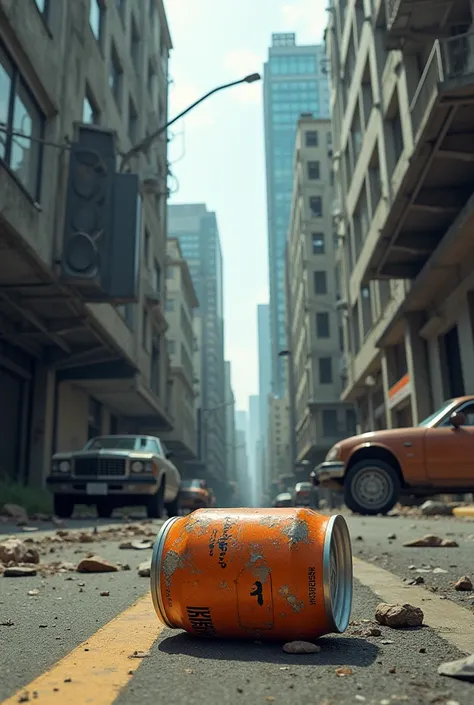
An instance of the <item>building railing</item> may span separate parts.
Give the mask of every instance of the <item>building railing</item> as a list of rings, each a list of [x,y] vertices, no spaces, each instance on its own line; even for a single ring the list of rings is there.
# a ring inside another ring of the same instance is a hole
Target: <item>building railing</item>
[[[400,8],[402,0],[385,0],[386,12],[386,22],[387,30],[390,31],[394,23],[396,17]]]
[[[416,146],[418,139],[418,135],[427,111],[431,109],[432,104],[436,98],[438,90],[438,85],[443,79],[443,66],[441,49],[439,40],[436,40],[431,51],[410,106],[414,142]]]

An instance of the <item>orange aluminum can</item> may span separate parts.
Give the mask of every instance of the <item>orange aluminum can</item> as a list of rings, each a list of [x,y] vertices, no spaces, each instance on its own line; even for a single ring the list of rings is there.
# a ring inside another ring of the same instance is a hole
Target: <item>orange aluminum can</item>
[[[151,589],[154,606],[158,616],[168,627],[207,637],[266,639],[314,639],[325,634],[345,632],[349,622],[352,603],[352,555],[350,537],[346,521],[341,515],[327,516],[319,514],[308,508],[282,508],[278,509],[200,509],[185,517],[173,517],[164,523],[156,539],[151,563]]]

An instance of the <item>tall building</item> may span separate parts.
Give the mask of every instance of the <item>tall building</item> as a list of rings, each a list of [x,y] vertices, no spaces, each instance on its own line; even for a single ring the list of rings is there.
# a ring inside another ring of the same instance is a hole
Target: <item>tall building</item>
[[[195,399],[194,368],[193,359],[196,347],[196,340],[194,332],[194,309],[199,307],[188,266],[182,255],[178,240],[169,238],[167,242],[167,289],[166,294],[167,348],[170,361],[171,405],[171,412],[173,419],[173,430],[161,435],[167,447],[175,453],[175,462],[181,471],[185,471],[185,461],[196,458],[198,453]]]
[[[339,268],[345,302],[344,345],[347,357],[347,375],[342,398],[357,402],[362,430],[418,424],[449,398],[474,390],[474,273],[472,265],[472,209],[474,178],[472,160],[467,167],[465,147],[474,131],[474,106],[467,97],[473,88],[472,2],[433,5],[427,13],[410,12],[405,2],[385,4],[379,0],[365,7],[334,0],[326,38],[333,79],[332,102],[335,169],[341,207],[339,227]]]
[[[248,459],[246,437],[245,431],[238,429],[236,432],[236,460],[237,482],[237,498],[240,506],[248,506],[251,500],[250,491],[250,482],[248,466]]]
[[[267,463],[268,417],[268,398],[271,392],[272,346],[271,348],[270,325],[270,308],[268,304],[258,304],[257,309],[258,351],[259,400],[259,422],[260,434],[259,457],[257,469],[258,484],[260,485],[262,494],[267,495],[269,488],[269,480],[267,470]]]
[[[267,62],[264,67],[264,107],[269,267],[271,348],[272,356],[272,393],[283,397],[286,392],[286,364],[277,354],[286,348],[284,271],[285,267],[285,247],[290,215],[293,181],[293,160],[297,121],[302,113],[310,113],[317,118],[329,118],[329,85],[323,46],[297,46],[295,34],[273,34]]]
[[[201,371],[199,371],[200,399],[199,419],[200,455],[211,477],[219,481],[225,481],[227,454],[226,448],[225,397],[223,291],[223,262],[216,216],[215,212],[209,212],[204,204],[178,204],[168,206],[168,227],[169,235],[178,239],[184,257],[187,261],[199,303],[197,312],[202,324],[200,348]]]
[[[257,502],[257,498],[261,495],[261,484],[259,474],[257,451],[257,446],[260,436],[260,427],[259,418],[260,414],[259,395],[251,395],[248,400],[248,442],[249,470],[252,492],[252,499],[254,506]]]
[[[294,487],[293,469],[291,465],[290,444],[290,425],[289,402],[287,397],[268,396],[268,427],[267,454],[269,485],[270,493],[273,498],[280,491],[285,491],[291,483]]]
[[[0,477],[41,486],[50,470],[52,452],[78,450],[93,435],[118,431],[136,432],[149,427],[158,433],[171,427],[165,330],[166,207],[163,189],[145,189],[147,177],[156,183],[167,173],[167,139],[156,140],[146,155],[138,153],[127,162],[131,173],[140,175],[142,198],[132,189],[133,177],[113,174],[118,157],[167,121],[168,91],[168,58],[171,42],[162,0],[123,4],[94,1],[13,3],[0,1],[0,252],[0,339]],[[68,197],[68,169],[77,174],[75,150],[59,150],[66,137],[87,141],[91,152],[106,154],[107,171],[94,170],[93,179],[114,180],[106,187],[123,191],[116,201],[117,227],[107,227],[114,217],[110,198],[95,204],[103,231],[97,229],[97,212],[88,201],[79,221],[100,252],[98,260],[90,249],[67,250],[68,243],[79,243],[74,230],[76,202]],[[127,297],[115,295],[107,275],[124,267],[114,286],[123,287],[125,271],[131,262],[135,275]],[[75,122],[89,122],[87,129],[75,129]],[[123,255],[105,257],[105,247]],[[89,269],[78,271],[89,254]],[[140,223],[134,219],[139,203]],[[58,260],[63,274],[58,280]]]
[[[305,462],[312,468],[323,460],[330,447],[342,438],[355,434],[355,415],[353,405],[340,403],[342,341],[341,318],[337,306],[340,296],[335,274],[335,242],[333,236],[333,185],[331,135],[331,121],[302,116],[298,123],[294,164],[294,187],[287,247],[288,282],[287,291],[287,309],[292,312],[288,319],[288,351],[291,432],[294,436],[295,467]],[[302,479],[307,479],[308,469],[302,471]]]
[[[235,411],[235,398],[232,386],[231,369],[231,361],[225,361],[225,401],[226,405],[225,409],[226,425],[226,445],[227,467],[227,476],[229,480],[234,482],[237,480],[236,465],[236,449],[237,443],[236,434]]]

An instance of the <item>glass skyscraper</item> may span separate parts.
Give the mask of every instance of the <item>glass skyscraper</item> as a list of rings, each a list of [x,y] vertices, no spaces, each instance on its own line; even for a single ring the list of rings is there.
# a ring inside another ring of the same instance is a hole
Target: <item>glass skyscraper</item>
[[[272,34],[272,45],[269,49],[269,55],[264,67],[264,106],[269,267],[270,303],[270,320],[272,355],[272,393],[282,397],[286,390],[286,361],[278,356],[279,352],[286,349],[285,294],[285,246],[290,217],[293,183],[293,167],[297,122],[302,113],[311,114],[316,118],[330,118],[330,97],[324,45],[300,46],[296,45],[296,35],[292,33]]]

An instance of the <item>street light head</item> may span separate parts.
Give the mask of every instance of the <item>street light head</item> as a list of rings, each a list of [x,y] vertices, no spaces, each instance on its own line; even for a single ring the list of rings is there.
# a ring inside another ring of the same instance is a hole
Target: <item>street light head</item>
[[[261,75],[258,73],[254,73],[249,75],[244,78],[244,81],[248,83],[252,83],[261,80]]]

